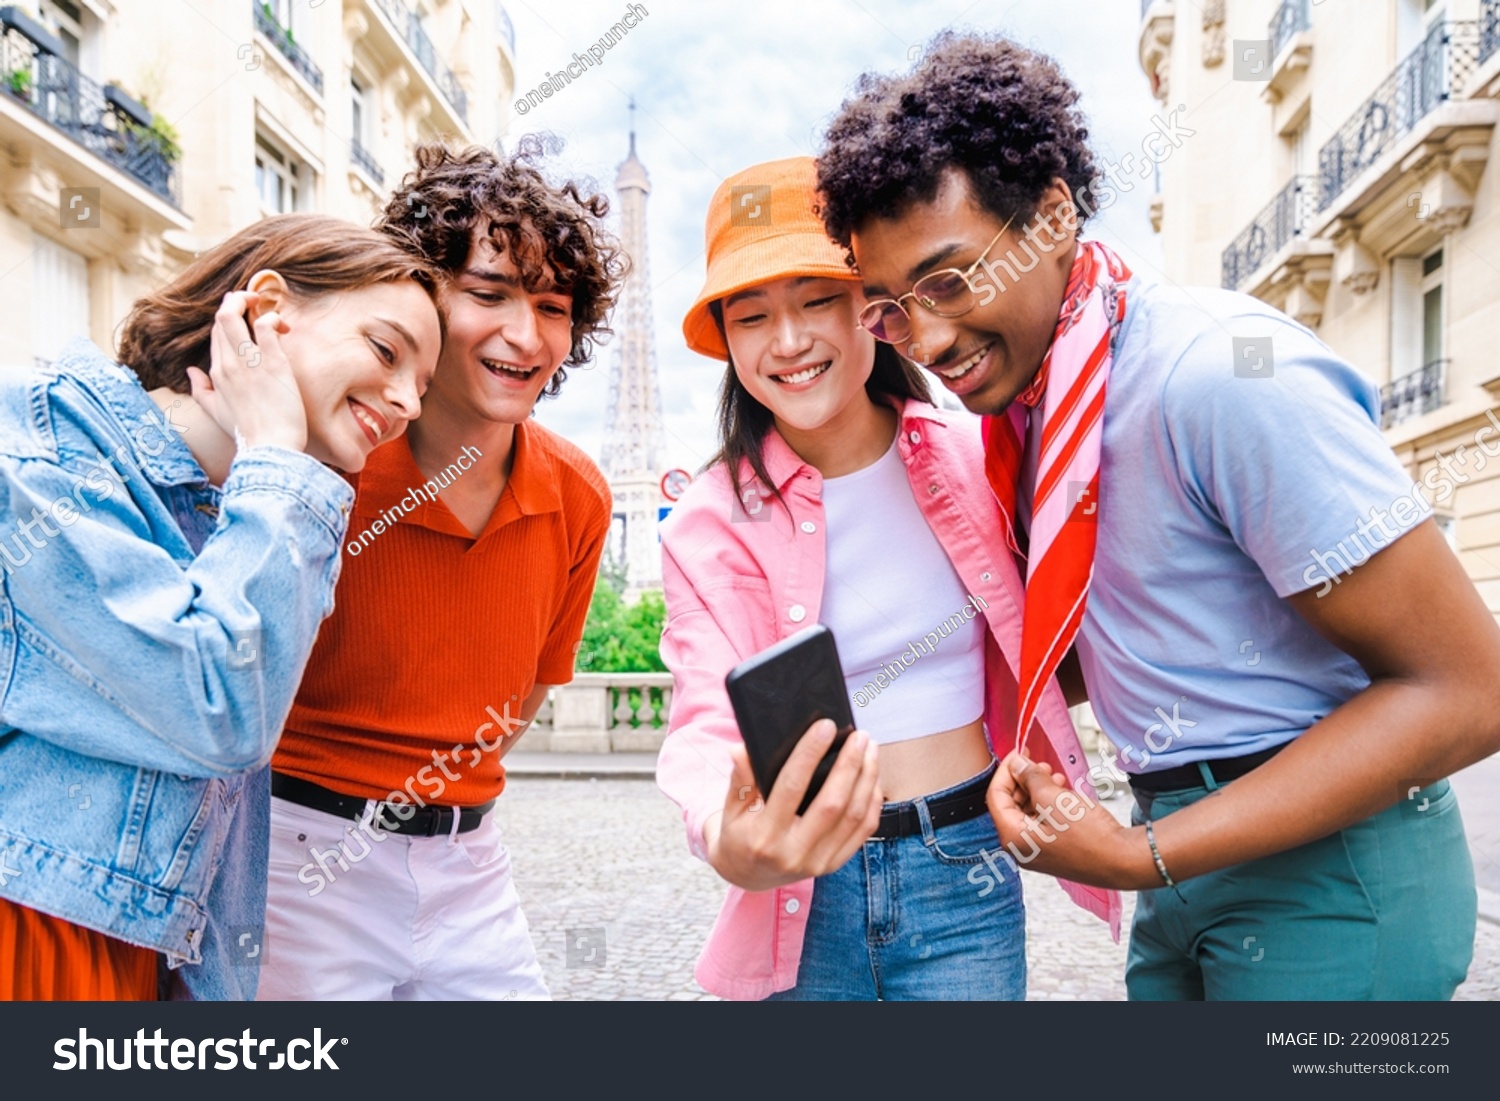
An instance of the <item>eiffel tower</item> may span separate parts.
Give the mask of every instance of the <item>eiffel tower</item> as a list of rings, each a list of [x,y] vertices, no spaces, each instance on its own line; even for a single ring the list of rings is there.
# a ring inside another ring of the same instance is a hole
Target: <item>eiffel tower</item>
[[[614,498],[615,516],[608,550],[614,567],[624,569],[627,600],[633,601],[645,590],[662,588],[658,528],[660,509],[669,504],[661,489],[665,449],[661,399],[654,344],[647,239],[646,204],[650,189],[649,177],[636,152],[632,98],[629,154],[618,170],[614,185],[620,200],[622,245],[632,264],[614,314],[617,348],[611,377],[601,464]]]

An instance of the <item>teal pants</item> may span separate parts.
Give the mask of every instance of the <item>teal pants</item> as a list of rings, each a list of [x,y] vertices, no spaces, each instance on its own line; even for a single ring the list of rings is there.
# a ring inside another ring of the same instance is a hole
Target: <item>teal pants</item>
[[[1140,891],[1129,943],[1126,982],[1130,1000],[1447,1000],[1466,976],[1473,950],[1478,905],[1473,868],[1456,796],[1446,779],[1410,794],[1397,805],[1326,838],[1270,857],[1208,873],[1175,886]],[[1137,791],[1133,822],[1157,821],[1211,794],[1211,774],[1203,786],[1153,796]]]

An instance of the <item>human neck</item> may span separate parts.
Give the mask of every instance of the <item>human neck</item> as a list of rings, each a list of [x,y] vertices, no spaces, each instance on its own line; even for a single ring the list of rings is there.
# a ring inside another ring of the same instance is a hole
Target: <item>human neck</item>
[[[777,418],[776,428],[793,451],[827,478],[849,474],[868,467],[880,459],[889,448],[894,438],[899,419],[895,409],[870,399],[867,393],[861,393],[828,421],[814,429],[807,430],[796,428]]]
[[[469,446],[481,454],[471,469],[481,477],[465,476],[470,484],[508,477],[514,457],[515,424],[484,420],[437,402],[430,400],[424,403],[421,416],[410,424],[408,436],[411,451],[418,468],[430,478],[454,462],[456,455]]]
[[[198,465],[203,469],[212,485],[221,487],[228,475],[236,450],[235,440],[188,394],[180,394],[164,386],[147,391],[148,395],[162,413],[166,423],[182,428],[181,437]]]

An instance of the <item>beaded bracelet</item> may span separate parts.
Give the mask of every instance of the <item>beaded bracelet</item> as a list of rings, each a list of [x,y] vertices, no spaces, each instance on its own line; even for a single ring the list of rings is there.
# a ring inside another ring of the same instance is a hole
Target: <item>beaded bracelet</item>
[[[1157,869],[1166,886],[1175,888],[1176,884],[1170,875],[1159,851],[1154,835],[1153,822],[1147,821],[1145,825],[1146,836]]]

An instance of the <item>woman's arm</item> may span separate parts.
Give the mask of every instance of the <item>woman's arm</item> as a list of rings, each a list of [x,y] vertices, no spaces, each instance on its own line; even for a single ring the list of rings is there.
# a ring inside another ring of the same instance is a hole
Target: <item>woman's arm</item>
[[[342,478],[303,453],[267,446],[244,449],[235,459],[221,498],[218,525],[194,560],[181,562],[159,544],[162,514],[143,510],[132,494],[155,493],[139,474],[129,474],[131,485],[84,477],[85,456],[21,456],[0,445],[0,514],[16,522],[50,513],[52,536],[34,526],[30,560],[5,572],[0,599],[0,722],[78,753],[191,776],[224,775],[258,767],[270,759],[322,619],[329,612],[352,490]],[[52,414],[66,433],[67,402],[54,402]],[[109,462],[96,450],[93,463]]]
[[[729,882],[748,890],[764,890],[824,874],[847,861],[876,827],[881,809],[876,748],[862,731],[850,736],[819,794],[803,816],[796,813],[814,771],[835,735],[831,721],[814,724],[800,741],[767,798],[756,788],[723,683],[728,670],[753,651],[753,643],[736,645],[676,561],[669,538],[663,538],[663,575],[668,617],[661,644],[662,658],[674,677],[674,697],[667,736],[659,759],[657,776],[659,787],[683,809],[690,849]],[[726,602],[724,608],[744,610],[743,598]],[[750,624],[741,624],[741,632],[748,636]]]

